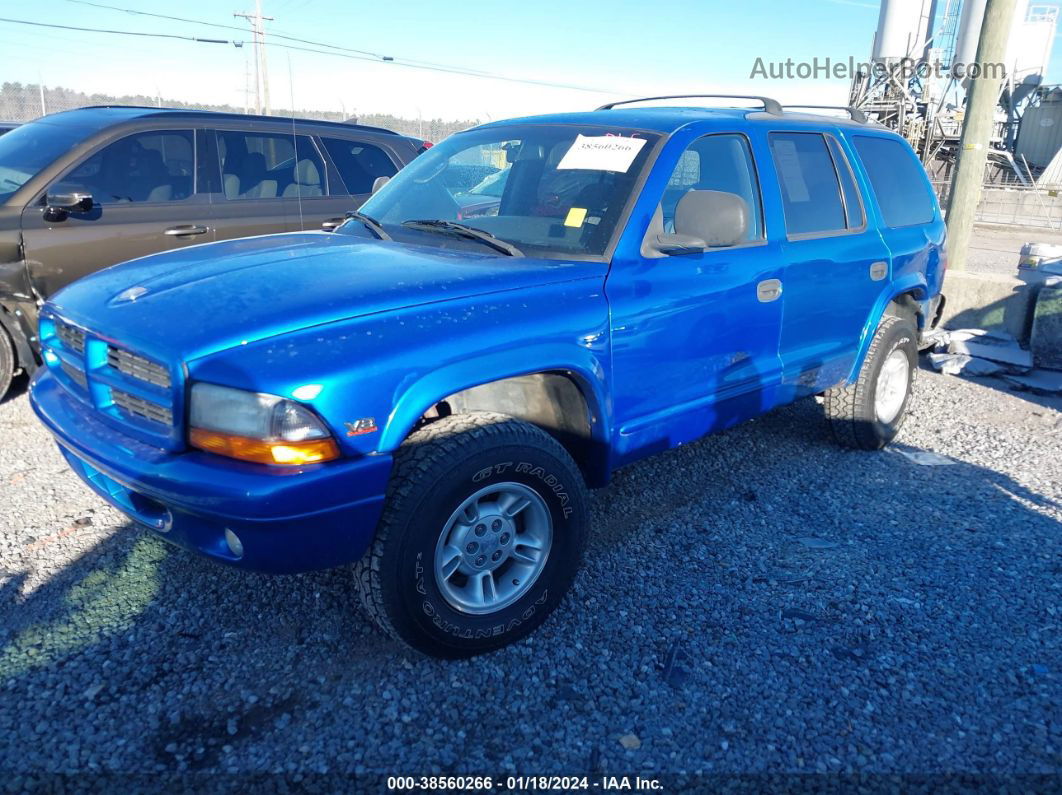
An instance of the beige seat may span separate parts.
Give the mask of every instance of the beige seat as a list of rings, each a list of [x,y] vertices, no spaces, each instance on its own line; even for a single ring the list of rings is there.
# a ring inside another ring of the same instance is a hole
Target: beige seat
[[[323,192],[321,176],[318,166],[312,159],[304,158],[297,162],[295,170],[295,181],[284,188],[282,196],[287,197],[309,197],[322,196]]]

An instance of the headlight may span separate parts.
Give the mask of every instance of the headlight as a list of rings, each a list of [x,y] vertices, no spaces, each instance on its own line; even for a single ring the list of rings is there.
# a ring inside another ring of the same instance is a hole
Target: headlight
[[[242,460],[275,465],[298,465],[328,461],[340,457],[334,440],[322,421],[311,410],[299,403],[275,396],[197,382],[191,387],[189,440],[192,447]]]

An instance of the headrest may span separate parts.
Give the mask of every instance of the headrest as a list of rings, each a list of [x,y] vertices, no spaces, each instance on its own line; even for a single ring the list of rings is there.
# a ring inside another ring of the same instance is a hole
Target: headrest
[[[266,159],[263,153],[256,152],[250,152],[243,158],[241,171],[245,175],[251,177],[264,175],[267,169]]]
[[[563,141],[553,146],[550,151],[547,161],[548,167],[556,167],[560,162],[573,144],[571,141]]]
[[[298,160],[296,165],[295,180],[298,184],[314,186],[320,185],[321,179],[319,169],[313,160],[307,158]]]

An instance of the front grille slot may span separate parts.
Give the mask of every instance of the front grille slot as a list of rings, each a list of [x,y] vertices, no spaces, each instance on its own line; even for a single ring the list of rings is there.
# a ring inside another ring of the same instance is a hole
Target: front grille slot
[[[108,365],[129,377],[147,382],[163,388],[168,388],[172,385],[169,371],[163,366],[143,357],[113,346],[109,346],[107,356]]]
[[[61,368],[66,375],[83,389],[87,389],[87,379],[85,373],[64,361],[61,364]]]
[[[113,403],[128,414],[166,425],[173,425],[173,415],[171,409],[116,389],[111,389]]]
[[[56,323],[56,333],[59,338],[65,347],[79,354],[83,354],[85,349],[85,333],[81,330],[69,325],[62,323]]]

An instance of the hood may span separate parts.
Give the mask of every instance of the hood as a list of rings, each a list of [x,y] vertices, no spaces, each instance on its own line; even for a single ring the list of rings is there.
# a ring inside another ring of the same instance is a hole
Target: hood
[[[160,356],[187,360],[288,332],[360,316],[453,299],[602,275],[604,264],[506,257],[404,244],[324,231],[263,236],[201,245],[154,255],[112,267],[75,282],[55,295],[49,305],[56,313],[112,340]]]

